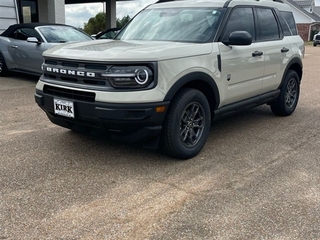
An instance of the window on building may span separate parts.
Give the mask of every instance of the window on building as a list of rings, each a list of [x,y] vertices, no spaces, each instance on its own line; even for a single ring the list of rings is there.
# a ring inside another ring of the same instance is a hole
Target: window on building
[[[23,23],[38,22],[39,20],[38,11],[37,0],[20,0],[22,1],[18,1],[19,9],[19,19],[21,23]]]

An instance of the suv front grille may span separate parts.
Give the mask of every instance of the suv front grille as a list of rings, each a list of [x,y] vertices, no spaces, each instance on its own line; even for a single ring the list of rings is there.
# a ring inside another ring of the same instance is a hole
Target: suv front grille
[[[82,91],[67,89],[45,85],[43,91],[44,93],[52,95],[56,97],[60,97],[69,99],[82,101],[89,102],[95,102],[95,93]]]
[[[316,35],[316,40],[320,40],[320,35]]]
[[[44,71],[44,77],[49,81],[57,81],[62,82],[66,84],[72,85],[77,84],[75,85],[80,85],[85,88],[98,89],[106,89],[111,88],[110,84],[106,78],[100,75],[105,73],[109,65],[98,63],[92,64],[92,63],[64,61],[57,60],[47,59],[43,65]]]

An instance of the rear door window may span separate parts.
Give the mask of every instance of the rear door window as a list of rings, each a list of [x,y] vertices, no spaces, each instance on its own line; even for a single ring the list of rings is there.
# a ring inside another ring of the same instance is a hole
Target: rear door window
[[[272,10],[273,9],[265,8],[255,8],[257,20],[257,31],[258,29],[257,35],[257,39],[261,41],[276,40],[280,39],[280,33],[278,23]]]

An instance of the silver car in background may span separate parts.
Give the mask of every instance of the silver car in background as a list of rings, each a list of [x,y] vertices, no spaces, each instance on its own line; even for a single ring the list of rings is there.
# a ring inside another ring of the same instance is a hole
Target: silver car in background
[[[69,42],[88,41],[95,39],[75,27],[61,24],[27,23],[25,24],[18,24],[12,25],[0,35],[0,75],[5,75],[10,71],[22,72],[41,76],[42,72],[41,66],[43,61],[42,54],[44,51],[58,44]]]

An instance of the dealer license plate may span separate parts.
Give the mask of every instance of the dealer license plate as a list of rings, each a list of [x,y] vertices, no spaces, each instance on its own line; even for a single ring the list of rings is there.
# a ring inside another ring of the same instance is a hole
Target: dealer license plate
[[[74,118],[74,104],[73,102],[59,99],[54,99],[54,113],[58,115],[64,116],[65,117]]]

